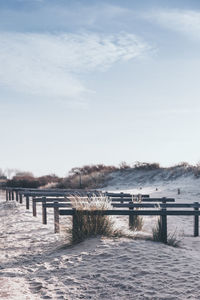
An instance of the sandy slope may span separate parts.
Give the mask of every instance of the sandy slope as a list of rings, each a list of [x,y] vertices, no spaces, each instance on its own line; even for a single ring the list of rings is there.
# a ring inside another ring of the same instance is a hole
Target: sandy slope
[[[182,236],[182,248],[175,248],[145,240],[133,240],[122,238],[117,240],[102,238],[91,239],[72,247],[64,247],[67,241],[64,234],[58,235],[53,234],[53,224],[51,216],[48,225],[41,225],[41,215],[33,219],[31,212],[25,210],[24,206],[11,202],[7,203],[1,197],[0,208],[0,295],[0,299],[136,299],[200,299],[200,263],[199,259],[200,239],[192,237],[193,229],[193,217],[170,217],[167,224],[172,232],[176,228]],[[178,181],[143,186],[142,192],[160,196],[176,196],[177,187],[181,188],[181,195],[177,197],[177,201],[193,202],[199,200],[199,183],[190,178],[185,178]],[[151,227],[155,222],[155,218],[146,218],[144,229],[146,233],[151,233]],[[124,189],[138,192],[137,187],[132,185]],[[63,218],[61,222],[70,224],[68,218]],[[125,220],[123,226],[129,222]],[[109,189],[116,188],[110,185]],[[154,191],[156,186],[159,191]]]

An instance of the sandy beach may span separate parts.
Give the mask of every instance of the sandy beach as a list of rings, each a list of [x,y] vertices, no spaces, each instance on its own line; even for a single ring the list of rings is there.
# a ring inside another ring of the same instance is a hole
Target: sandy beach
[[[35,219],[30,211],[26,211],[25,207],[13,201],[5,202],[5,197],[1,194],[0,210],[1,222],[0,239],[1,243],[0,256],[0,299],[108,299],[200,299],[199,293],[200,285],[200,266],[199,257],[200,237],[193,238],[193,217],[169,217],[168,224],[169,231],[173,232],[176,228],[177,233],[181,239],[181,247],[177,248],[146,240],[145,236],[151,235],[151,230],[156,221],[155,217],[144,219],[144,226],[143,231],[144,239],[135,239],[121,238],[115,239],[99,237],[89,239],[75,246],[69,246],[67,237],[64,230],[59,234],[53,234],[53,213],[48,214],[48,225],[41,225],[41,210]],[[193,202],[198,200],[198,194],[193,187],[198,181],[183,180],[185,191],[175,198],[177,202]],[[160,186],[156,195],[175,196],[177,181],[173,184]],[[143,192],[155,195],[155,186],[147,186],[143,188]],[[63,230],[66,224],[70,225],[70,219],[62,218]],[[120,226],[128,227],[128,220],[123,219]]]
[[[0,300],[183,300],[200,300],[200,141],[198,133],[200,124],[200,0],[142,0],[0,0],[0,222]]]

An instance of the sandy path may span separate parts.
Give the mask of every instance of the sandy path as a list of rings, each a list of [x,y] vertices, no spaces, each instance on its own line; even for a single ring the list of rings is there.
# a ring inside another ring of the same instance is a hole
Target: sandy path
[[[65,243],[62,235],[53,235],[53,224],[51,218],[47,226],[41,224],[41,215],[33,219],[31,212],[25,210],[24,206],[11,202],[7,203],[1,198],[0,207],[0,216],[1,220],[0,227],[0,299],[8,299],[108,299],[200,299],[200,265],[199,256],[200,238],[191,237],[192,221],[188,219],[183,221],[189,233],[183,240],[181,248],[175,248],[145,240],[133,240],[122,238],[117,240],[96,238],[72,247],[64,247]]]

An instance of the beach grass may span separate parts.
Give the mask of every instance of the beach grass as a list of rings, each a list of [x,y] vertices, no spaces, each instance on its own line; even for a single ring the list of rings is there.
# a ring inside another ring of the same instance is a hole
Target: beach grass
[[[155,225],[152,230],[153,238],[152,236],[153,241],[159,242],[163,242],[164,238],[163,234],[162,229],[160,218],[159,218],[156,225]],[[178,237],[176,231],[174,231],[174,232],[167,235],[167,245],[175,247],[179,247],[181,242],[181,241]]]
[[[75,210],[75,215],[73,218],[73,224],[72,229],[70,229],[71,234],[72,238],[71,242],[76,243],[80,242],[90,237],[102,236],[115,237],[119,237],[123,235],[121,230],[115,228],[114,223],[112,217],[103,215],[102,212],[110,208],[110,204],[106,197],[91,197],[83,198],[75,195],[72,199],[72,206]],[[98,214],[94,213],[97,209],[99,212]]]

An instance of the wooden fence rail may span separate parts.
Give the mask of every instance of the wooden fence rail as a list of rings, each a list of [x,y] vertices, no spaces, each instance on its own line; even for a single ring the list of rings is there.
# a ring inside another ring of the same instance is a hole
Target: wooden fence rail
[[[133,195],[138,196],[145,197],[143,198],[151,197],[147,194],[139,194],[123,193],[122,191],[122,193],[106,192],[105,191],[105,196],[112,197],[112,198],[116,197],[121,198],[128,197],[132,197]]]
[[[173,198],[168,198],[162,197],[164,198],[142,198],[138,201],[145,202],[164,202],[162,203],[169,202],[175,202],[175,199]],[[110,200],[113,202],[119,202],[123,203],[124,202],[137,201],[137,198],[125,198],[121,199],[111,198]]]
[[[196,202],[192,203],[164,203],[166,204],[160,203],[132,203],[132,202],[128,204],[118,204],[112,203],[112,206],[116,208],[189,208],[200,207],[200,203]]]
[[[42,222],[43,224],[47,224],[47,208],[57,208],[72,207],[71,203],[70,202],[70,198],[60,201],[60,199],[58,198],[53,198],[54,200],[50,199],[52,198],[48,198],[42,197],[44,198],[34,199],[33,197],[33,207],[34,205],[33,212],[33,216],[36,216],[36,203],[41,202],[42,204]],[[163,207],[161,208],[172,207],[181,207],[181,206],[173,206],[174,204],[168,205],[170,204],[161,204],[153,203],[155,204],[149,203],[151,204],[139,203],[132,203],[131,201],[131,204],[117,204],[111,203],[112,206],[116,208],[128,208],[131,210],[135,208],[156,208]],[[129,215],[129,226],[132,227],[134,222],[133,215]],[[184,204],[182,204],[182,208],[183,207],[194,207],[194,205],[195,204],[191,204],[187,206]],[[58,230],[54,232],[59,232],[59,225],[58,223],[57,227],[55,223],[55,227]],[[54,219],[56,219],[55,213],[58,214],[57,210],[54,210]],[[164,200],[160,197],[160,201]],[[166,202],[166,200],[168,198],[164,198]],[[195,206],[195,207],[199,207],[197,206]],[[157,200],[158,202],[158,197]]]
[[[127,216],[160,216],[161,225],[162,237],[162,242],[167,243],[167,216],[194,216],[194,235],[195,237],[199,235],[199,217],[200,213],[199,208],[199,204],[195,203],[194,209],[193,211],[183,210],[166,210],[166,208],[162,208],[161,210],[97,210],[93,211],[85,210],[81,211],[81,213],[86,215],[90,214],[94,215],[98,215]],[[69,215],[75,217],[77,213],[75,209],[59,209],[59,214],[62,215]],[[75,223],[74,221],[73,224]]]
[[[71,201],[67,198],[53,198],[43,197],[41,198],[33,198],[32,201],[32,206],[33,216],[35,216],[36,218],[37,213],[37,209],[36,205],[37,203],[50,202],[50,203],[53,202],[60,202],[58,203],[62,202],[60,203],[65,202],[69,202]]]
[[[81,195],[92,194],[101,195],[102,193],[101,191],[93,190],[87,191],[80,189],[75,189],[77,190],[71,189],[61,189],[57,188],[47,189],[27,188],[7,187],[6,188],[6,200],[12,200],[16,199],[18,201],[19,196],[20,198],[20,202],[22,201],[22,197],[25,196],[33,196],[34,193],[37,193],[37,195],[40,194],[40,196],[46,195],[46,193],[54,193],[58,194],[60,193],[64,195],[65,194],[72,194]]]
[[[42,204],[42,222],[43,224],[47,224],[47,208],[53,208],[54,210],[54,221],[55,233],[59,232],[59,213],[58,208],[62,208],[68,207],[72,208],[72,206],[70,202],[66,203],[52,202],[54,203],[46,203],[46,201],[43,201]]]
[[[25,196],[36,196],[40,193],[40,196],[46,196],[42,193],[55,193],[60,195],[60,193],[74,194],[79,195],[86,195],[91,196],[95,194],[97,196],[105,196],[114,198],[115,197],[122,198],[126,197],[139,196],[146,198],[150,196],[148,194],[144,195],[138,194],[133,195],[130,193],[108,192],[93,190],[88,190],[90,191],[79,189],[75,189],[77,190],[71,189],[61,189],[57,188],[45,189],[31,188],[11,187],[7,187],[6,190],[6,200],[12,200],[16,199],[18,202],[18,198],[20,195]],[[33,193],[38,193],[36,194]]]

